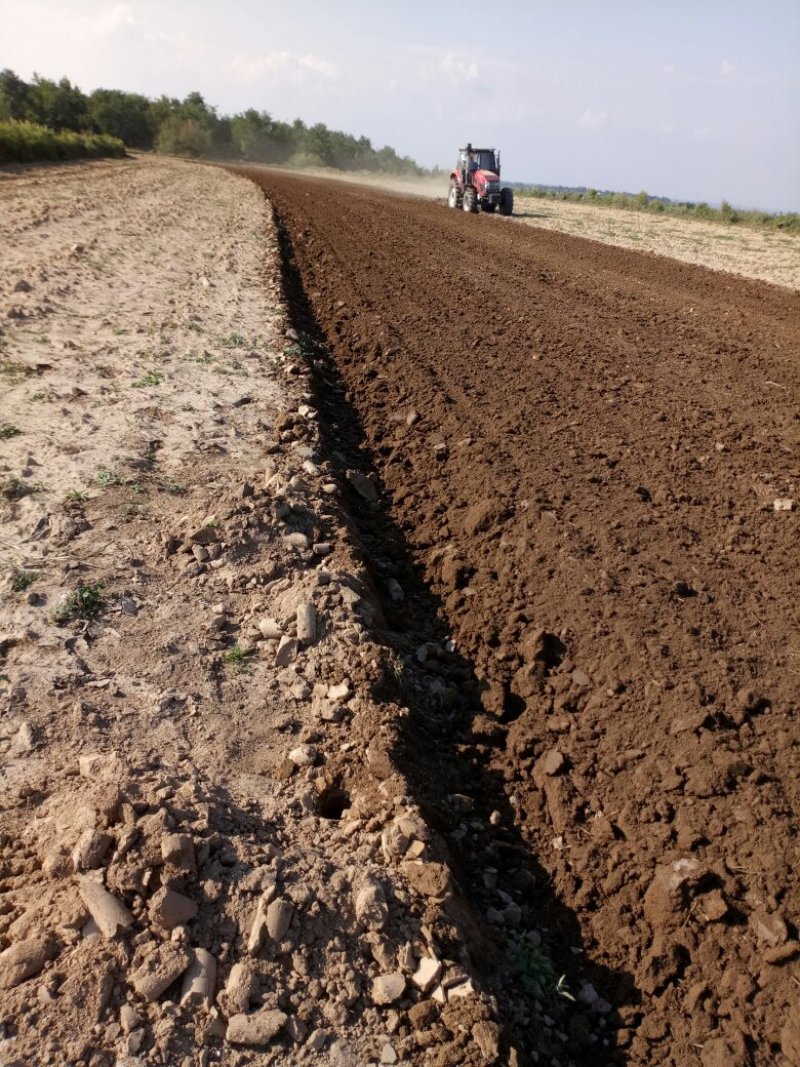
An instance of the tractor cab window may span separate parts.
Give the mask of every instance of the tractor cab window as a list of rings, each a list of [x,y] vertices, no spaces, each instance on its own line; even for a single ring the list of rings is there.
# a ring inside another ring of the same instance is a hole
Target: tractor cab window
[[[482,150],[474,154],[478,157],[478,164],[481,170],[496,171],[494,151],[490,150]]]

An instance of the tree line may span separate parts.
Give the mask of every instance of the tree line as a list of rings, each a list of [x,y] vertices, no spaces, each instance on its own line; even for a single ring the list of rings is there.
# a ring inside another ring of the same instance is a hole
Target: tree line
[[[362,170],[413,177],[428,173],[408,156],[399,156],[392,147],[374,148],[369,138],[329,129],[321,122],[309,127],[300,118],[291,123],[274,120],[267,111],[251,109],[232,115],[222,115],[197,92],[190,92],[183,100],[162,96],[153,100],[141,94],[102,88],[87,94],[64,77],[57,81],[35,75],[27,82],[10,69],[0,70],[0,121],[32,122],[53,130],[106,135],[121,139],[127,147],[200,158],[229,159],[297,166],[322,166],[345,170]]]

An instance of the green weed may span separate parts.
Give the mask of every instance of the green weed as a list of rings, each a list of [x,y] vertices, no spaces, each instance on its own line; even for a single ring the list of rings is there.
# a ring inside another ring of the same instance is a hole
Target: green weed
[[[1,423],[0,426],[0,440],[6,440],[21,435],[22,431],[17,427],[11,424]]]
[[[151,371],[142,377],[134,381],[132,384],[134,388],[138,388],[155,387],[164,381],[164,375],[155,371]]]
[[[228,349],[235,348],[240,348],[246,345],[246,340],[242,335],[234,332],[229,335],[225,338],[221,339],[219,343],[221,347]]]
[[[38,572],[19,569],[15,572],[12,581],[12,589],[16,592],[24,592],[36,581],[39,576]]]
[[[242,649],[238,643],[223,655],[223,661],[227,664],[234,667],[240,671],[249,671],[248,657],[252,654],[249,650]]]
[[[100,470],[98,473],[97,478],[98,485],[103,489],[107,489],[113,487],[118,486],[122,484],[122,479],[116,472],[104,470]]]
[[[91,620],[97,617],[102,611],[104,604],[102,593],[104,587],[100,582],[90,585],[82,585],[68,595],[66,599],[55,608],[54,615],[55,621],[60,625],[75,619]]]

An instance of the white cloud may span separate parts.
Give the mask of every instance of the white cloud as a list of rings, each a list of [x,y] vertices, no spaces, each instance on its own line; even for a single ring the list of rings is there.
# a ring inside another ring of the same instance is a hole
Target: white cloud
[[[281,50],[258,56],[242,54],[235,55],[227,66],[232,77],[240,83],[248,84],[266,80],[287,82],[298,85],[313,79],[333,80],[338,77],[338,70],[333,64],[321,57],[310,53],[299,55],[289,50]]]
[[[118,3],[98,13],[96,17],[92,19],[89,28],[91,33],[96,37],[104,38],[113,35],[117,30],[136,24],[130,5],[123,3]]]
[[[736,66],[730,61],[726,59],[723,59],[720,64],[719,71],[720,76],[724,77],[728,77],[732,75],[736,72]]]
[[[595,111],[591,109],[586,109],[580,116],[577,121],[578,126],[582,128],[598,131],[607,128],[609,117],[607,111]]]
[[[480,76],[480,68],[476,62],[459,56],[453,52],[446,52],[435,60],[422,63],[418,66],[418,74],[423,81],[443,81],[456,85],[477,80]]]

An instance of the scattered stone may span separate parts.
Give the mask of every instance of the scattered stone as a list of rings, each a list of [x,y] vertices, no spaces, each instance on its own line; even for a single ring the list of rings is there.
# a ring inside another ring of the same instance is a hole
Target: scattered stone
[[[29,754],[35,749],[36,745],[35,735],[33,729],[29,723],[23,722],[15,734],[13,735],[8,753],[9,757],[15,757]]]
[[[317,614],[313,603],[308,602],[300,605],[297,610],[296,614],[297,630],[297,638],[301,645],[306,648],[311,646],[315,643],[317,635]]]
[[[717,889],[706,894],[700,898],[699,903],[700,912],[707,922],[711,923],[721,921],[728,915],[729,907],[727,902],[721,890]]]
[[[262,636],[266,640],[279,640],[283,635],[283,631],[281,627],[275,619],[266,617],[262,619],[257,623],[257,627]]]
[[[153,896],[150,902],[149,912],[152,923],[166,930],[171,930],[175,927],[191,921],[197,916],[198,910],[196,902],[190,898],[168,887],[162,887]]]
[[[27,293],[32,291],[32,286],[26,279],[21,279],[16,282],[12,292],[18,292]]]
[[[380,1063],[385,1064],[392,1065],[397,1063],[398,1057],[394,1047],[388,1042],[381,1048]]]
[[[393,1003],[401,998],[406,988],[406,978],[400,971],[388,974],[381,975],[374,980],[372,986],[372,1000],[375,1005],[382,1006]]]
[[[281,941],[288,931],[293,913],[293,906],[289,901],[279,898],[270,903],[266,915],[266,926],[269,936],[276,941]]]
[[[289,752],[289,760],[298,767],[313,766],[317,761],[319,757],[319,751],[315,746],[308,744],[303,744],[298,746]]]
[[[114,839],[112,835],[88,827],[81,835],[72,852],[72,860],[75,871],[79,873],[95,869],[100,867]]]
[[[365,500],[369,502],[375,502],[378,498],[377,490],[373,481],[368,477],[355,470],[348,470],[346,474],[347,480],[357,493]]]
[[[181,871],[191,874],[196,873],[196,859],[193,840],[190,836],[181,834],[169,834],[162,839],[161,852],[163,860],[171,866]]]
[[[108,892],[100,882],[90,877],[84,877],[79,882],[80,893],[93,920],[104,937],[110,939],[115,937],[119,931],[130,928],[134,922],[133,915],[115,896]]]
[[[787,941],[789,935],[786,923],[781,915],[777,913],[756,912],[750,918],[750,924],[758,940],[763,943],[770,945],[779,945]]]
[[[299,645],[297,639],[285,635],[280,640],[275,656],[275,666],[283,668],[290,666],[296,660],[299,649]]]
[[[421,992],[426,993],[438,982],[442,972],[442,965],[440,961],[431,957],[422,957],[416,970],[412,976],[411,981]]]
[[[178,979],[194,960],[194,952],[184,945],[174,942],[165,942],[156,946],[131,975],[130,981],[135,991],[147,1000],[156,1001],[174,981]]]
[[[791,512],[794,508],[794,500],[789,498],[776,498],[773,503],[773,509],[777,512]]]
[[[216,961],[213,955],[202,947],[195,947],[194,952],[194,959],[184,975],[180,1000],[181,1004],[191,1004],[198,1003],[209,1009],[213,1003],[216,983]]]
[[[472,1035],[486,1062],[493,1063],[499,1058],[500,1052],[499,1038],[500,1034],[498,1025],[490,1021],[483,1020],[475,1023],[472,1029]]]
[[[359,889],[355,897],[354,906],[357,920],[369,929],[376,931],[383,929],[388,919],[388,908],[385,892],[381,883],[376,878],[369,878]]]
[[[307,549],[309,546],[309,540],[307,536],[301,532],[291,532],[283,539],[287,545],[299,551]]]
[[[11,988],[40,972],[47,961],[56,955],[56,947],[52,940],[45,937],[35,937],[11,945],[0,954],[0,989]]]
[[[328,1039],[329,1035],[324,1029],[315,1029],[310,1035],[306,1044],[307,1047],[316,1052],[322,1052]]]
[[[128,1003],[122,1005],[120,1012],[120,1025],[123,1032],[129,1034],[141,1026],[142,1021],[136,1010]]]
[[[251,1001],[258,993],[258,979],[252,964],[248,960],[234,964],[231,969],[225,989],[219,998],[223,1010],[230,1016],[248,1012]]]
[[[92,781],[118,781],[120,777],[120,763],[115,754],[92,753],[79,757],[79,772],[80,776]]]
[[[541,783],[548,777],[554,777],[561,773],[566,767],[566,760],[562,753],[557,749],[552,749],[539,758],[534,766],[533,777],[536,784],[541,788]]]
[[[267,1009],[251,1015],[240,1014],[234,1015],[229,1020],[225,1036],[228,1042],[251,1047],[266,1046],[286,1024],[289,1017],[280,1011]]]

